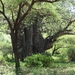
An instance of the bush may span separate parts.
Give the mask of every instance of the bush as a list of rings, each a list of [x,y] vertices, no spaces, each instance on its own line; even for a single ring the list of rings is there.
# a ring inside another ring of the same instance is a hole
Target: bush
[[[67,53],[68,55],[68,59],[71,61],[75,61],[75,48],[73,47],[71,49],[70,47]]]
[[[32,66],[45,67],[51,67],[53,63],[53,60],[51,56],[47,56],[42,54],[34,54],[31,56],[26,57],[25,61],[27,66]]]

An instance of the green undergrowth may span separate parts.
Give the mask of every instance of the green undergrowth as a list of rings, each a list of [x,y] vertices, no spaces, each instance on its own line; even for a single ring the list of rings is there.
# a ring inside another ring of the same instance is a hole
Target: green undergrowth
[[[65,63],[58,62],[54,62],[54,65],[51,67],[45,67],[33,66],[29,66],[29,67],[25,65],[25,62],[20,62],[21,66],[21,69],[19,74],[22,75],[74,75],[75,73],[75,62],[63,62]],[[6,61],[6,63],[4,64],[0,64],[0,75],[16,75],[14,65],[14,63],[10,62],[10,63]]]
[[[30,66],[30,67],[34,66],[39,67],[51,67],[53,64],[53,58],[51,56],[44,54],[34,54],[31,56],[29,56],[25,58],[25,60],[26,66]]]

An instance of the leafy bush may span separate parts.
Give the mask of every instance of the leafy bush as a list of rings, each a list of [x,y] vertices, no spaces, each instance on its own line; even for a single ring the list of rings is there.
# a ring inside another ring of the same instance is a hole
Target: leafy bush
[[[51,67],[53,63],[53,60],[51,56],[49,56],[41,54],[34,54],[31,56],[26,57],[25,61],[27,66],[33,66],[46,67]]]
[[[75,48],[73,47],[71,49],[70,47],[67,53],[68,55],[68,59],[71,61],[75,61]]]

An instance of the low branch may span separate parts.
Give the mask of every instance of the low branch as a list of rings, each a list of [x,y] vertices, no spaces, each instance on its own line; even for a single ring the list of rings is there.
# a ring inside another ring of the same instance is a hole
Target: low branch
[[[48,49],[53,47],[53,43],[58,40],[57,39],[57,38],[63,35],[75,35],[75,32],[69,31],[70,30],[66,30],[64,31],[59,31],[52,36],[48,36],[45,40],[45,49]]]
[[[64,31],[62,35],[68,35],[66,34],[71,35],[75,35],[75,32],[71,32],[73,31],[65,30],[67,31]]]
[[[68,35],[66,34],[71,35],[75,35],[75,32],[70,31],[72,30],[67,30],[68,27],[74,22],[75,22],[75,20],[71,20],[73,21],[69,21],[66,27],[62,30],[60,30],[53,35],[51,36],[49,35],[45,40],[45,49],[49,49],[49,48],[53,47],[53,43],[57,40],[57,38],[63,35]]]
[[[58,47],[56,49],[56,44],[52,53],[53,56],[57,50],[63,48],[68,48],[73,47],[75,46],[70,46]]]

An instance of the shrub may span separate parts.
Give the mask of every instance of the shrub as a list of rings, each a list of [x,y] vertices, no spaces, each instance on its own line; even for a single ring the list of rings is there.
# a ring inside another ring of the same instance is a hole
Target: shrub
[[[53,62],[53,60],[51,56],[47,56],[42,54],[34,54],[31,56],[26,57],[25,61],[27,66],[33,66],[44,67],[48,67],[52,66]]]
[[[68,59],[71,61],[75,61],[75,48],[73,47],[71,49],[70,47],[67,53],[68,55]]]

